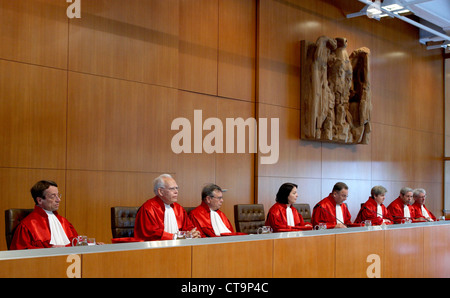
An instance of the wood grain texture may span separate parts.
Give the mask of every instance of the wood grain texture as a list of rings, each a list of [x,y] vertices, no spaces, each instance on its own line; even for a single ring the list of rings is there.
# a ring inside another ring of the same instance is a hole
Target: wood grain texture
[[[273,240],[263,240],[261,241],[239,242],[234,243],[218,244],[195,246],[192,247],[192,278],[265,278],[272,277],[272,266]]]
[[[0,278],[67,278],[67,269],[71,262],[67,263],[67,256],[57,256],[55,257],[29,258],[25,259],[9,260],[4,260],[0,261]]]
[[[426,227],[423,229],[424,233],[424,277],[431,278],[446,278],[450,277],[450,268],[448,265],[450,262],[450,253],[448,248],[450,247],[450,239],[449,232],[450,228],[447,226],[441,226],[437,227]]]
[[[404,228],[406,229],[386,230],[385,233],[385,256],[383,264],[384,268],[384,277],[389,278],[393,277],[402,278],[413,277],[420,278],[424,276],[424,235],[423,228]]]
[[[0,60],[0,132],[2,144],[0,148],[0,167],[50,168],[64,168],[65,164],[66,138],[66,101],[67,79],[65,71]]]
[[[284,239],[278,239],[274,241],[274,261],[273,278],[280,278],[287,277],[296,278],[316,278],[320,277],[327,278],[335,277],[335,268],[336,264],[335,257],[335,235],[327,235],[325,236],[320,236],[300,238]]]
[[[218,71],[218,95],[225,97],[239,99],[249,101],[255,101],[256,51],[256,1],[252,0],[245,1],[233,0],[219,0],[219,28]]]
[[[372,263],[372,261],[367,261],[370,255],[375,254],[379,256],[380,261],[384,260],[384,248],[385,244],[384,239],[384,231],[369,231],[371,232],[360,233],[342,234],[336,235],[336,278],[367,278],[367,269]],[[380,277],[384,277],[382,271],[383,269],[380,263]]]
[[[39,1],[27,0],[15,1],[1,0],[0,5],[0,58],[34,64],[63,69],[67,69],[68,45],[68,19],[65,13],[67,7],[65,2],[60,2],[49,0],[43,0]]]
[[[150,249],[144,250],[91,254],[83,254],[82,278],[187,278],[191,277],[191,247],[180,247],[178,248]]]

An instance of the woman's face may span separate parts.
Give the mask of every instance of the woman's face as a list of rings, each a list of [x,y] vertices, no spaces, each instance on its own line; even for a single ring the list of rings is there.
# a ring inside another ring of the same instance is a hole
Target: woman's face
[[[383,204],[383,203],[385,199],[385,194],[378,194],[380,195],[376,195],[375,194],[374,199],[377,203],[378,204],[380,205]]]
[[[288,197],[288,204],[291,205],[295,203],[297,199],[298,195],[296,186],[295,188],[294,186],[290,193]]]

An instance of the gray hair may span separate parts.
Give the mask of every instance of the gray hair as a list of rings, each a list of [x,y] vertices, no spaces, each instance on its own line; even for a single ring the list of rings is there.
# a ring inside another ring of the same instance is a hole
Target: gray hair
[[[371,197],[374,198],[374,197],[379,195],[384,194],[387,192],[387,189],[384,187],[380,185],[376,185],[378,186],[374,186],[371,190]]]
[[[163,181],[167,178],[171,178],[173,179],[171,175],[169,174],[163,174],[154,179],[153,183],[154,187],[154,191],[155,195],[158,195],[158,189],[160,188],[164,188],[165,186],[165,181]]]
[[[404,187],[400,190],[400,194],[404,195],[408,192],[413,192],[413,189],[409,187]]]
[[[426,197],[426,193],[425,189],[422,188],[418,188],[414,190],[413,193],[413,197],[418,197],[420,194],[424,194]]]

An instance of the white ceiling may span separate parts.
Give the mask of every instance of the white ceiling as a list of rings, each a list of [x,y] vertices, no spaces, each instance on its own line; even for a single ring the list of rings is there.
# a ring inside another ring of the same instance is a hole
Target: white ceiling
[[[384,13],[388,13],[390,17],[395,17],[411,24],[419,28],[420,32],[419,43],[426,44],[429,49],[445,47],[450,47],[450,0],[382,0],[381,9]],[[411,11],[413,13],[403,14],[397,14],[388,12],[383,9],[383,6],[394,3],[398,4]],[[361,12],[348,15],[347,17],[353,17],[361,15],[376,0],[357,0],[367,5]],[[383,17],[379,20],[382,21]]]
[[[449,34],[450,30],[450,0],[429,0],[429,1],[417,4],[411,4],[410,6],[415,15],[421,18],[430,22],[439,27]],[[417,2],[416,0],[403,0],[407,4]]]

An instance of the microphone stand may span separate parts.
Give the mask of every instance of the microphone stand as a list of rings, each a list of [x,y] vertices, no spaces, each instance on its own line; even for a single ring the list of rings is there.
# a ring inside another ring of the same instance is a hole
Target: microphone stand
[[[382,223],[385,224],[385,223],[384,219],[385,220],[383,215],[378,213],[378,212],[375,211],[368,208],[364,205],[363,204],[363,208],[377,215],[378,216],[380,216],[382,220]],[[390,221],[388,218],[389,222],[390,222]]]

